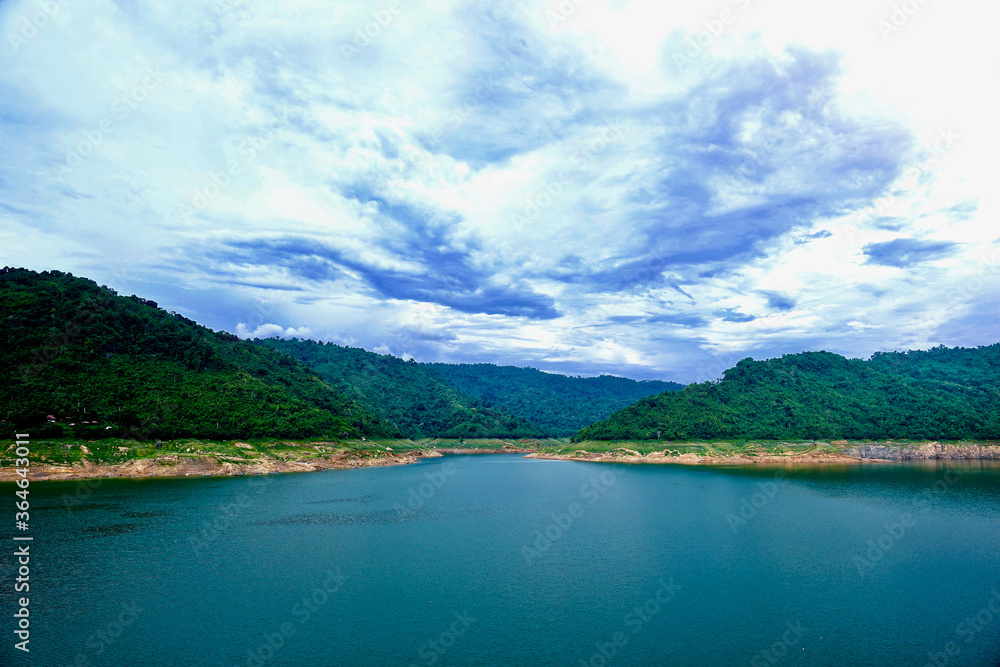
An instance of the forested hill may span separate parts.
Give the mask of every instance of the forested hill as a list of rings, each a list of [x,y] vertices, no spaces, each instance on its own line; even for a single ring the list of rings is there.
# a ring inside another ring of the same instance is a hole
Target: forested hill
[[[545,431],[521,416],[492,406],[481,398],[471,398],[454,389],[430,367],[389,355],[381,355],[361,349],[308,340],[271,338],[254,341],[259,344],[289,354],[317,371],[324,380],[337,387],[387,420],[410,437],[484,438],[489,437],[518,438],[543,436]]]
[[[722,380],[691,385],[678,393],[665,393],[642,400],[577,433],[573,440],[642,439],[686,440],[691,439],[1000,439],[1000,344],[975,348],[936,348],[925,351],[877,353],[869,360],[849,359],[827,352],[806,352],[763,361],[745,359],[726,371]]]
[[[320,437],[395,436],[397,430],[288,355],[211,330],[181,316],[160,310],[155,303],[135,296],[123,297],[92,281],[57,271],[39,273],[24,269],[4,268],[0,274],[0,414],[8,438],[15,427],[38,437],[56,437],[63,434],[92,438],[112,436],[142,439],[193,437],[216,439],[260,437]],[[57,424],[49,424],[48,415],[55,417]],[[59,423],[75,424],[65,430]]]
[[[560,436],[571,435],[581,428],[604,418],[639,399],[666,391],[681,390],[684,385],[671,382],[650,380],[640,381],[615,376],[577,377],[542,372],[536,369],[488,364],[461,364],[429,363],[424,365],[434,370],[453,387],[464,394],[482,399],[494,406],[524,417],[553,435]]]

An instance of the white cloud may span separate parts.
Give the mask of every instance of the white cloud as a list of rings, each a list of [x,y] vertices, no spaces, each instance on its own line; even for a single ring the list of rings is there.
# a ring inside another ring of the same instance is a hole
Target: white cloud
[[[264,338],[278,337],[283,338],[299,337],[300,338],[310,338],[313,334],[311,329],[305,326],[297,328],[290,327],[286,328],[273,323],[268,323],[262,324],[251,330],[247,324],[241,322],[236,325],[236,335],[243,339]]]
[[[991,32],[999,9],[966,0],[925,5],[886,40],[877,27],[894,3],[847,2],[813,6],[786,0],[724,2],[717,7],[588,1],[553,27],[546,4],[519,3],[503,10],[464,3],[409,3],[379,24],[379,6],[292,2],[276,10],[249,0],[220,15],[213,6],[142,5],[133,16],[106,2],[81,0],[30,39],[11,48],[30,0],[0,5],[0,137],[0,222],[7,264],[67,270],[185,309],[196,293],[226,303],[255,289],[283,295],[267,324],[252,323],[240,307],[191,306],[210,326],[231,327],[241,336],[314,335],[427,359],[494,359],[574,372],[619,372],[693,380],[715,368],[713,358],[821,347],[854,355],[913,344],[994,343],[995,325],[975,318],[975,305],[996,296],[992,272],[997,245],[993,166],[1000,144],[989,85],[998,60]],[[866,265],[865,246],[901,238],[957,243],[953,255],[903,268]],[[733,18],[681,72],[675,58],[717,25],[725,8]],[[778,292],[795,303],[790,312],[776,312],[765,294]],[[940,151],[942,131],[957,138]]]

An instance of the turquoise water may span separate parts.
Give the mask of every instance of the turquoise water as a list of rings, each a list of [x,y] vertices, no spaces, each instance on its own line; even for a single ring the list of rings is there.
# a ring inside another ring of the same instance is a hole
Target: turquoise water
[[[432,458],[414,465],[262,477],[33,484],[32,634],[30,659],[13,650],[13,621],[6,612],[0,664],[63,665],[622,665],[1000,665],[1000,586],[1000,469],[978,463],[952,468],[903,466],[772,471],[651,466],[623,467],[493,455]],[[14,571],[6,557],[0,589],[3,610],[11,610]],[[13,498],[13,485],[0,485],[3,497]]]

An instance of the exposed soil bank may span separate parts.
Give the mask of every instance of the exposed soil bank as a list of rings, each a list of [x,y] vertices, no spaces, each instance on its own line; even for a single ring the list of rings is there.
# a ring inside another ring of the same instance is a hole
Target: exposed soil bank
[[[410,464],[427,457],[439,457],[445,454],[528,453],[566,441],[525,439],[428,439],[414,441],[395,440],[381,441],[253,441],[203,441],[194,439],[155,444],[121,440],[75,442],[43,441],[31,444],[29,475],[33,481],[80,479],[100,477],[166,477],[255,475],[362,467]],[[16,443],[9,442],[4,452],[0,444],[0,481],[16,481],[19,477],[14,467]]]
[[[704,455],[692,453],[681,453],[667,449],[644,455],[636,451],[620,448],[614,452],[588,452],[583,450],[564,454],[548,453],[531,453],[525,458],[641,464],[726,465],[805,465],[881,463],[899,461],[959,460],[1000,460],[1000,446],[975,444],[944,444],[936,442],[909,445],[873,444],[847,447],[838,451],[812,450],[800,453],[747,455],[738,453],[731,455]]]
[[[917,446],[909,447],[891,446],[876,444],[856,446],[845,449],[846,454],[863,459],[898,461],[923,460],[958,460],[981,459],[1000,459],[1000,446],[994,445],[968,444],[953,444],[930,442]]]
[[[287,452],[241,459],[230,455],[216,456],[209,452],[197,455],[172,452],[149,458],[134,459],[115,464],[96,463],[88,459],[63,465],[32,461],[29,476],[32,481],[59,480],[116,477],[120,478],[255,475],[409,464],[424,458],[453,454],[525,453],[527,458],[637,464],[725,465],[783,465],[788,466],[836,464],[863,464],[911,461],[952,460],[1000,460],[1000,444],[926,442],[903,445],[888,443],[850,444],[833,443],[841,448],[832,450],[829,445],[800,452],[747,454],[738,452],[729,455],[684,453],[669,448],[645,454],[621,446],[612,452],[590,452],[583,450],[566,453],[537,452],[536,443],[512,443],[508,441],[497,447],[439,447],[398,452],[375,450],[350,450],[309,457]],[[0,470],[0,481],[16,481],[19,477],[13,468],[5,467]]]
[[[538,451],[537,447],[508,445],[505,445],[497,448],[435,448],[435,451],[444,454],[486,454],[533,453]]]
[[[39,464],[33,461],[30,467],[29,477],[32,481],[80,479],[102,477],[136,478],[143,477],[230,476],[272,474],[290,472],[305,472],[321,470],[409,464],[424,458],[441,456],[440,452],[425,450],[406,453],[395,453],[381,452],[360,454],[355,452],[341,453],[304,460],[299,459],[259,458],[241,460],[228,457],[223,462],[213,456],[186,456],[175,454],[167,454],[151,459],[136,459],[117,464],[97,464],[88,460],[68,465]],[[14,481],[19,478],[13,468],[2,468],[0,472],[0,481]]]

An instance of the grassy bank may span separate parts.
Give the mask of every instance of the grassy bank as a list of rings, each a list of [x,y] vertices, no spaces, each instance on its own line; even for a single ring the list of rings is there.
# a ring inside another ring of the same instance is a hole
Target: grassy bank
[[[531,458],[541,458],[629,463],[670,463],[720,465],[745,464],[783,464],[800,465],[889,461],[983,459],[1000,460],[1000,445],[995,441],[920,441],[898,440],[870,441],[853,440],[821,441],[754,441],[744,440],[681,442],[647,441],[607,441],[599,440],[560,444],[542,448]]]
[[[630,451],[645,455],[657,452],[665,452],[669,455],[695,454],[701,456],[748,456],[794,454],[817,450],[832,452],[840,452],[845,447],[825,442],[806,441],[800,442],[790,442],[778,441],[770,442],[737,440],[731,441],[703,441],[679,442],[619,440],[615,441],[590,440],[574,443],[568,442],[542,449],[543,453],[560,454],[571,454],[575,452],[608,453],[625,453]]]
[[[280,439],[254,439],[217,441],[189,438],[170,440],[140,441],[115,438],[96,440],[61,439],[57,440],[29,440],[31,467],[52,466],[70,468],[86,465],[117,466],[133,461],[155,460],[159,466],[176,466],[186,460],[246,465],[257,462],[294,462],[305,463],[325,461],[335,457],[358,462],[411,455],[421,456],[435,451],[470,452],[537,451],[542,448],[565,444],[567,441],[531,439],[456,439],[432,438],[415,440],[401,439],[332,440],[328,439],[290,440]],[[15,440],[0,441],[0,468],[11,469],[16,465]]]
[[[385,440],[366,442],[346,440],[341,441],[319,440],[294,441],[267,439],[213,441],[189,438],[164,441],[139,441],[114,438],[97,440],[30,440],[31,464],[72,465],[86,461],[101,465],[116,465],[135,460],[175,457],[179,459],[211,456],[221,461],[255,459],[320,458],[330,454],[352,452],[362,456],[378,456],[381,452],[417,449],[415,442],[402,440]],[[0,467],[9,467],[15,464],[13,441],[1,443]]]
[[[80,476],[166,476],[258,474],[411,463],[423,457],[465,453],[532,453],[533,457],[648,463],[706,463],[710,464],[786,462],[793,463],[925,458],[1000,458],[1000,444],[995,442],[859,441],[750,441],[744,440],[684,442],[644,441],[586,441],[573,443],[566,439],[403,439],[351,440],[312,439],[308,440],[260,439],[214,441],[188,438],[164,441],[141,441],[109,438],[98,440],[30,440],[30,466],[36,478],[70,478]],[[0,480],[13,479],[16,461],[14,440],[0,441]]]

